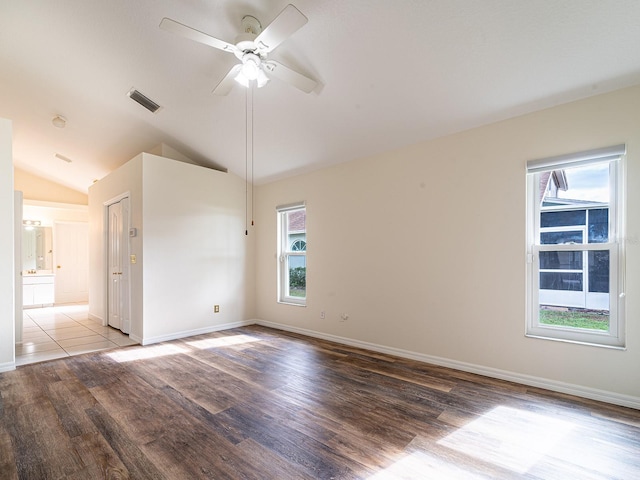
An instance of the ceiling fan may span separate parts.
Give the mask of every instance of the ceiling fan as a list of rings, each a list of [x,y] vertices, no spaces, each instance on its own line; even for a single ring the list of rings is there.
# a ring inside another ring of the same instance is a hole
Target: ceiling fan
[[[160,28],[193,40],[233,54],[242,62],[234,65],[212,92],[217,95],[225,95],[229,93],[235,81],[247,87],[254,81],[259,89],[267,84],[272,76],[288,83],[304,92],[309,93],[314,90],[317,85],[316,81],[277,62],[268,58],[269,54],[285,40],[309,21],[295,6],[288,4],[273,21],[270,25],[263,29],[258,19],[249,15],[244,16],[241,23],[243,32],[238,36],[233,44],[216,38],[168,18],[163,18],[160,24]]]

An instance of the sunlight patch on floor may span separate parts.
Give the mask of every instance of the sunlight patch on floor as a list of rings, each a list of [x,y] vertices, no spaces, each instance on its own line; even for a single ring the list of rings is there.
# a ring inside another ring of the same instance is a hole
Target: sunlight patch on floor
[[[540,414],[508,407],[499,406],[439,441],[439,444],[478,459],[510,470],[523,475],[542,458],[553,453],[556,447],[576,426],[569,422]]]
[[[170,355],[190,353],[193,348],[201,350],[212,348],[218,348],[251,343],[261,341],[260,339],[247,335],[231,335],[229,336],[203,339],[185,342],[188,346],[181,346],[170,344],[164,344],[148,346],[141,346],[112,352],[105,354],[118,362],[127,362],[155,358]]]
[[[189,349],[169,344],[164,344],[166,345],[145,346],[129,348],[105,354],[118,362],[128,362],[138,360],[148,359],[171,355],[186,353],[190,352]]]
[[[438,456],[423,452],[416,451],[402,458],[389,467],[379,472],[368,478],[368,480],[387,480],[426,479],[449,480],[480,480],[486,478],[472,473],[465,469],[459,467]]]
[[[237,345],[261,341],[260,339],[246,335],[233,335],[224,337],[212,338],[202,340],[198,340],[186,343],[194,348],[203,349]]]

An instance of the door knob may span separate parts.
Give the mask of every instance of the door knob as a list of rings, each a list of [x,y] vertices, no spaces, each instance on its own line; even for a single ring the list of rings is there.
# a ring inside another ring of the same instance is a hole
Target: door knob
[[[60,269],[62,267],[59,265],[57,265],[57,269]]]

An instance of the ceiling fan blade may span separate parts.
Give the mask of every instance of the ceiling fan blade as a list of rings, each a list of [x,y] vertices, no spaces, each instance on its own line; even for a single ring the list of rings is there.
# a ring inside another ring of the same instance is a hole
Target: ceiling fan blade
[[[214,47],[232,53],[238,50],[236,46],[227,42],[216,38],[204,33],[182,24],[176,21],[165,17],[162,20],[159,26],[162,29],[179,35],[194,41]]]
[[[267,53],[272,51],[297,30],[307,23],[308,19],[294,6],[289,4],[258,36],[254,41],[259,48],[261,52]]]
[[[235,84],[235,78],[238,74],[242,68],[242,64],[235,64],[230,70],[227,74],[219,83],[212,92],[213,94],[221,96],[227,95]]]
[[[270,74],[275,77],[297,88],[306,93],[310,93],[318,86],[316,81],[297,72],[275,61],[270,60],[263,63]]]

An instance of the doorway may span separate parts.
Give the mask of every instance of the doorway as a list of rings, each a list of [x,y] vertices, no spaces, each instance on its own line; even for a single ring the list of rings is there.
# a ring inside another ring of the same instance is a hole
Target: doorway
[[[130,313],[129,264],[128,260],[129,254],[129,197],[124,197],[107,205],[107,216],[108,220],[107,231],[107,271],[107,313],[108,325],[128,334],[130,330]]]

